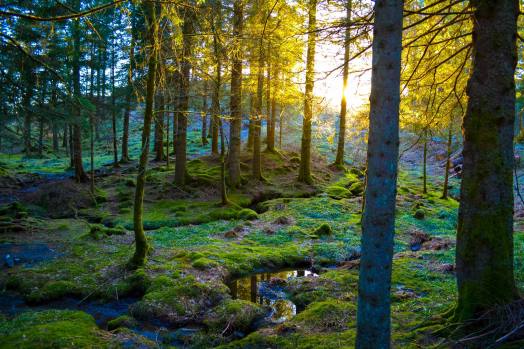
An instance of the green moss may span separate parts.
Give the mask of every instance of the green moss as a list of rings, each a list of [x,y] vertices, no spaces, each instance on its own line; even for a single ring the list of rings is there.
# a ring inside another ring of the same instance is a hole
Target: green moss
[[[107,329],[111,331],[112,330],[114,330],[118,328],[125,327],[130,328],[135,327],[139,324],[138,323],[133,317],[127,315],[123,315],[107,322]]]
[[[81,296],[81,291],[76,284],[70,281],[61,280],[59,281],[52,281],[48,282],[40,289],[34,291],[29,294],[25,299],[30,303],[42,303],[50,301],[55,300],[68,296]]]
[[[208,258],[202,257],[197,259],[192,263],[193,268],[202,269],[200,270],[210,269],[218,266],[219,264],[215,261]]]
[[[123,227],[119,226],[113,228],[105,227],[104,225],[100,224],[94,224],[90,226],[90,228],[89,235],[96,240],[99,240],[105,237],[115,235],[125,235],[126,231]]]
[[[331,197],[335,199],[338,199],[349,198],[353,196],[350,190],[349,190],[344,187],[337,185],[332,185],[326,188],[326,193]]]
[[[353,183],[350,187],[349,190],[353,195],[358,195],[362,194],[364,190],[364,186],[363,182],[359,182],[361,181]]]
[[[426,214],[424,209],[420,208],[419,208],[415,210],[413,214],[413,217],[417,219],[424,219]]]
[[[328,331],[342,331],[348,328],[350,321],[353,321],[356,314],[356,306],[354,302],[345,302],[334,299],[329,299],[324,301],[313,303],[306,308],[306,310],[300,313],[293,319],[293,323],[297,324],[307,331],[321,332]]]
[[[135,318],[144,319],[148,319],[159,318],[172,324],[185,322],[189,319],[195,319],[201,317],[208,308],[217,304],[228,295],[228,290],[226,286],[220,283],[204,283],[197,281],[193,276],[188,276],[168,282],[165,279],[160,282],[153,281],[152,285],[148,290],[142,300],[134,304],[130,308],[130,312]]]
[[[237,212],[236,217],[237,219],[248,220],[254,220],[258,218],[258,214],[254,211],[250,209],[246,208],[245,208]]]
[[[27,312],[20,315],[11,321],[4,322],[0,322],[1,347],[7,349],[17,349],[72,348],[83,348],[87,349],[98,348],[106,348],[114,346],[117,343],[112,343],[110,336],[102,335],[98,329],[93,318],[88,314],[78,311],[70,311],[51,310],[39,312]]]
[[[317,227],[313,230],[313,234],[320,237],[323,236],[332,236],[333,234],[333,230],[331,226],[327,223],[322,223],[321,225]]]
[[[262,317],[265,313],[264,309],[255,303],[239,299],[235,300],[226,300],[213,309],[212,313],[205,319],[204,323],[213,331],[222,331],[227,328],[227,334],[232,333],[235,331],[245,332],[249,331],[252,326],[253,322]]]

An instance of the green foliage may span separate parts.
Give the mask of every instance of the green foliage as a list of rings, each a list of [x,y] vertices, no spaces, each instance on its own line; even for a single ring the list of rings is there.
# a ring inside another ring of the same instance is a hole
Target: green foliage
[[[246,208],[245,208],[241,210],[236,214],[236,218],[240,220],[254,220],[258,218],[258,214],[254,211],[250,209]]]
[[[0,321],[0,332],[2,339],[1,347],[7,349],[72,348],[83,348],[87,349],[98,348],[107,348],[112,346],[110,341],[106,336],[102,336],[95,323],[94,319],[89,315],[80,311],[56,310],[51,310],[40,312],[27,312],[20,315],[11,321]]]

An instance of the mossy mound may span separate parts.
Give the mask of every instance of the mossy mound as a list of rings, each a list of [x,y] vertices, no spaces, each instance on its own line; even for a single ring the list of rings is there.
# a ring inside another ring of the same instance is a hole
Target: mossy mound
[[[237,212],[236,217],[237,219],[244,220],[254,220],[258,218],[258,214],[253,210],[246,208],[244,208]]]
[[[225,335],[238,331],[245,333],[251,330],[254,322],[265,314],[265,310],[260,306],[252,302],[236,299],[238,300],[226,300],[216,307],[213,310],[209,316],[205,319],[204,323],[214,332],[227,330]]]
[[[99,240],[109,236],[116,235],[125,235],[126,231],[123,227],[119,226],[113,228],[107,227],[101,224],[94,224],[90,226],[89,236],[95,239],[95,240]]]
[[[202,319],[206,310],[219,304],[223,299],[228,297],[228,290],[226,286],[220,283],[203,283],[196,280],[193,276],[189,276],[178,279],[173,279],[166,276],[161,276],[154,279],[142,300],[134,304],[130,308],[130,312],[135,318],[142,319],[160,319],[171,324],[183,324],[189,321],[195,321]]]
[[[320,237],[327,236],[332,236],[333,234],[333,230],[331,226],[327,223],[322,223],[320,226],[316,227],[313,231],[313,235]]]
[[[33,304],[40,304],[45,303],[49,301],[57,300],[63,298],[67,296],[80,296],[82,293],[79,287],[74,283],[70,281],[62,280],[57,281],[50,281],[44,284],[44,286],[30,293],[26,297],[26,302]]]
[[[303,329],[309,332],[342,331],[348,329],[349,324],[353,319],[356,313],[356,305],[352,302],[347,302],[334,299],[329,299],[321,302],[316,302],[307,307],[306,310],[300,313],[293,319],[293,323],[297,324]]]
[[[138,323],[137,320],[132,317],[128,315],[122,315],[108,322],[107,325],[108,330],[114,330],[118,328],[124,327],[129,328],[136,327]]]
[[[50,310],[39,312],[25,312],[9,322],[4,321],[0,321],[0,337],[2,337],[0,346],[5,349],[81,348],[91,349],[94,348],[107,348],[117,346],[112,340],[110,335],[104,334],[98,329],[94,320],[91,316],[83,312],[78,311],[60,310]]]
[[[192,266],[197,269],[203,270],[207,269],[211,269],[218,266],[220,264],[219,263],[215,261],[208,258],[202,257],[201,257],[193,261]]]

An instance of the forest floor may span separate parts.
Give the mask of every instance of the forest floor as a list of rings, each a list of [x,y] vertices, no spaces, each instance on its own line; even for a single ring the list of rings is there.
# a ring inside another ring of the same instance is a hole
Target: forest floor
[[[315,185],[311,186],[295,183],[299,158],[295,152],[263,153],[265,182],[249,180],[249,154],[242,157],[243,187],[229,194],[232,205],[220,206],[218,187],[220,168],[219,159],[204,154],[196,130],[190,137],[189,185],[177,189],[173,184],[174,171],[163,163],[151,162],[147,175],[144,224],[152,248],[146,267],[133,272],[126,271],[125,264],[133,253],[132,210],[136,171],[136,162],[114,169],[104,164],[111,161],[110,151],[97,157],[97,195],[90,194],[88,185],[75,184],[68,176],[65,159],[26,159],[18,155],[2,155],[0,161],[0,258],[0,348],[6,348],[158,348],[176,347],[205,348],[351,348],[355,339],[356,300],[360,247],[360,219],[364,173],[357,165],[342,171],[331,168],[325,155],[317,154],[313,162]],[[402,161],[399,178],[392,297],[393,343],[397,348],[417,348],[438,345],[443,339],[432,337],[430,328],[419,328],[421,324],[453,306],[456,296],[454,269],[454,250],[458,203],[453,197],[441,199],[442,180],[434,150],[430,158],[430,179],[427,193],[423,195],[418,161],[421,150],[416,147]],[[524,214],[516,210],[515,269],[519,289],[524,288]],[[456,198],[459,180],[453,178],[451,192]],[[133,143],[135,160],[139,147]]]

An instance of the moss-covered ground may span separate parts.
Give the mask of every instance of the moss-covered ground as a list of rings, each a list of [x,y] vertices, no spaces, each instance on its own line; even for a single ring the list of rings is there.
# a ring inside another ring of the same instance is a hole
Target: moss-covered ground
[[[188,165],[189,184],[181,189],[173,186],[173,165],[167,169],[164,163],[152,163],[147,175],[144,221],[147,236],[153,248],[144,268],[131,272],[124,267],[133,251],[132,214],[135,170],[133,162],[97,179],[97,195],[86,195],[80,206],[56,207],[58,201],[48,201],[50,190],[44,186],[20,195],[22,204],[5,204],[1,210],[0,243],[42,243],[57,252],[53,257],[39,263],[17,263],[12,267],[4,266],[0,275],[0,348],[76,348],[185,347],[206,348],[220,346],[226,348],[351,348],[354,343],[363,178],[361,168],[353,167],[346,172],[331,170],[323,160],[314,161],[315,187],[296,184],[297,155],[293,153],[264,153],[264,182],[254,182],[249,179],[248,153],[242,158],[243,188],[229,194],[231,205],[220,206],[218,188],[220,164],[217,158],[202,155],[199,144],[190,142],[192,158]],[[454,198],[441,199],[440,178],[431,179],[428,194],[422,194],[419,169],[404,166],[399,176],[397,217],[392,291],[393,343],[397,348],[417,348],[437,345],[441,340],[419,325],[453,306],[456,296],[454,269],[454,246],[458,204]],[[268,310],[266,306],[231,298],[228,281],[257,272],[290,269],[311,269],[320,274],[282,281],[281,287],[300,311],[294,318],[277,325],[260,325]],[[104,303],[127,299],[132,301],[128,309],[100,324],[80,306],[76,309],[52,306],[64,299],[75,299],[79,304],[92,301]],[[63,173],[64,169],[44,159],[25,161],[13,156],[9,159],[2,158],[4,175],[11,176],[25,172]],[[524,288],[524,233],[518,228],[515,234],[515,267],[518,286]],[[7,302],[18,298],[23,312]],[[70,179],[60,179],[57,186],[70,185]],[[521,226],[522,218],[517,217],[516,228]]]

